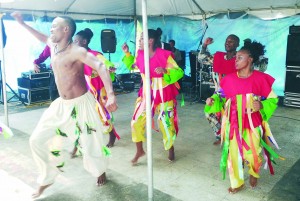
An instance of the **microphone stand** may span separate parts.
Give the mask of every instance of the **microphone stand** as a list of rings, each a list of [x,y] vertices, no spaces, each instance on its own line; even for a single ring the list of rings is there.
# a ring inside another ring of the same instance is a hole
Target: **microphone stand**
[[[198,67],[199,62],[198,61],[198,53],[196,56],[196,65],[195,69],[196,69],[195,83],[196,91],[195,90],[196,96],[193,102],[192,103],[192,104],[197,102],[201,102],[202,93],[201,89],[202,83],[201,85],[202,79],[202,64]],[[208,30],[208,25],[206,24],[205,28],[202,35],[200,39],[200,41],[199,45],[197,49],[197,52],[199,52],[199,49],[201,45],[202,47],[202,42],[205,35],[207,28]],[[199,73],[199,77],[198,79],[198,75]]]
[[[202,42],[206,32],[208,28],[208,25],[206,24],[205,28],[201,37],[200,40],[199,46],[198,46],[197,50],[198,52],[201,45],[202,47]]]

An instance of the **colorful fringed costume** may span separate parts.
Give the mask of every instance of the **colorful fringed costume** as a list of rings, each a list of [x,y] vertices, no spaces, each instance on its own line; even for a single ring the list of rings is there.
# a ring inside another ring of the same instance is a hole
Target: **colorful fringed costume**
[[[170,51],[167,51],[160,48],[157,48],[154,55],[150,59],[149,63],[151,84],[152,118],[156,113],[158,116],[158,124],[161,131],[163,135],[163,141],[165,150],[169,150],[173,145],[175,139],[178,132],[177,112],[176,107],[177,104],[176,99],[176,95],[178,95],[177,81],[183,76],[183,72],[181,68],[175,62]],[[146,110],[145,89],[142,89],[146,86],[144,85],[140,90],[131,124],[132,132],[132,138],[133,142],[144,142],[145,140]],[[144,54],[144,50],[138,50],[136,61],[135,65],[139,68],[143,82],[144,84],[145,77]],[[167,74],[158,74],[154,71],[157,67],[161,67],[167,70]],[[154,122],[153,125],[154,128]]]
[[[117,138],[120,139],[119,135],[116,132],[113,127],[112,120],[112,116],[105,107],[105,104],[107,100],[107,95],[103,82],[98,74],[96,70],[94,70],[89,66],[85,64],[84,67],[84,72],[88,89],[95,97],[98,101],[99,103],[98,108],[98,112],[100,116],[101,121],[103,124],[104,128],[103,132],[107,134],[108,133],[112,131],[112,129]],[[108,67],[113,66],[113,64],[109,61],[99,52],[89,49],[88,48],[88,52],[92,53],[94,55],[100,60]],[[114,73],[110,73],[112,81],[113,79],[114,81]]]
[[[270,76],[261,72],[254,70],[251,76],[247,78],[239,78],[237,73],[230,74],[223,78],[221,82],[221,94],[227,99],[220,99],[219,96],[213,96],[214,100],[214,103],[211,107],[207,106],[207,110],[213,110],[218,111],[225,102],[225,109],[224,114],[222,117],[222,127],[221,134],[224,145],[220,165],[221,170],[223,174],[224,179],[227,166],[231,183],[231,188],[236,188],[241,187],[244,183],[243,169],[246,164],[249,168],[249,174],[256,178],[259,178],[259,171],[262,164],[262,155],[266,161],[265,169],[269,165],[270,173],[274,175],[274,171],[271,162],[275,158],[280,158],[270,147],[273,143],[278,149],[278,145],[273,137],[267,122],[277,107],[278,98],[272,90],[272,85],[275,79]],[[260,100],[263,106],[260,111],[254,111],[252,104],[254,100]]]
[[[220,86],[220,82],[225,75],[236,72],[235,65],[235,59],[236,57],[229,59],[226,58],[226,52],[219,52],[219,51],[214,54],[213,59],[212,58],[209,53],[205,52],[200,53],[198,56],[202,63],[206,65],[211,65],[213,69],[212,76],[215,88],[215,93],[216,95],[219,90]],[[209,112],[205,111],[205,116],[214,132],[217,140],[220,140],[221,124],[221,118],[222,114],[221,112],[211,111]]]

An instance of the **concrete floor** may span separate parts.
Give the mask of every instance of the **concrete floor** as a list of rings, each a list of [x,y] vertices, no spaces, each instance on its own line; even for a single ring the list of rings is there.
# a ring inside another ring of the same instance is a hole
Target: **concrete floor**
[[[282,200],[289,201],[300,200],[300,162],[296,162],[300,159],[300,114],[300,109],[284,107],[279,107],[274,116],[270,121],[272,131],[281,149],[276,152],[285,157],[285,161],[277,161],[275,168],[275,175],[271,176],[267,170],[261,169],[261,176],[257,188],[253,189],[249,187],[247,171],[245,169],[246,188],[233,196],[226,191],[229,186],[228,176],[223,182],[219,168],[219,163],[221,152],[221,147],[212,145],[214,137],[209,126],[204,117],[203,110],[204,104],[200,103],[191,104],[187,99],[185,107],[178,107],[180,132],[175,144],[176,161],[172,163],[168,162],[167,157],[168,153],[163,149],[161,134],[153,131],[153,164],[154,186],[154,200],[169,201],[183,200],[188,201],[263,201],[267,200],[276,201]],[[43,196],[38,200],[51,201],[92,201],[96,200],[111,201],[137,201],[148,200],[147,187],[147,158],[143,156],[138,166],[132,167],[130,161],[135,153],[135,145],[131,142],[130,122],[137,93],[133,93],[118,95],[117,98],[119,107],[118,111],[114,113],[116,129],[121,138],[112,149],[109,168],[107,173],[108,181],[107,185],[100,187],[96,187],[96,178],[91,177],[83,168],[81,158],[69,159],[63,173],[58,176],[55,184],[45,191]],[[37,188],[36,179],[37,175],[36,168],[29,149],[28,139],[42,113],[47,105],[41,105],[26,107],[18,103],[9,103],[9,109],[10,113],[9,118],[11,127],[15,135],[9,140],[0,139],[0,201],[24,201],[29,200],[33,191]],[[0,106],[0,121],[4,121],[2,104]]]

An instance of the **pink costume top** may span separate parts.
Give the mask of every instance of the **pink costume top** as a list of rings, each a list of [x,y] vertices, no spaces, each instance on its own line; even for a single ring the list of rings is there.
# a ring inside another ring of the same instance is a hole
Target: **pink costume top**
[[[90,77],[90,79],[91,83],[94,88],[95,89],[90,88],[92,87],[88,85],[88,89],[91,90],[96,90],[98,94],[100,91],[104,86],[103,82],[97,72],[91,68],[91,67],[85,64],[84,67],[84,74]],[[96,56],[101,55],[102,55],[101,53],[90,49],[88,49],[88,53],[89,52]],[[97,98],[99,98],[98,95]]]
[[[224,52],[217,52],[214,54],[213,67],[213,72],[220,73],[218,74],[226,75],[231,73],[236,72],[235,63],[235,57],[232,58],[227,60],[226,58],[225,60],[226,53]]]
[[[94,95],[99,104],[97,110],[100,116],[100,118],[105,126],[109,126],[111,124],[107,121],[111,119],[111,117],[109,113],[105,107],[106,93],[103,82],[98,74],[96,70],[93,69],[89,66],[85,64],[84,67],[84,71],[86,82],[87,87],[90,92]],[[95,51],[90,49],[88,49],[88,51],[104,62],[105,59],[100,52]]]
[[[242,101],[243,99],[242,107],[243,107],[242,111],[243,115],[242,114],[243,122],[243,128],[250,128],[248,116],[246,113],[246,107],[247,94],[251,94],[262,99],[262,100],[266,99],[272,90],[272,86],[274,82],[274,78],[267,74],[254,70],[251,76],[247,78],[239,78],[236,73],[229,74],[224,77],[221,82],[221,86],[227,99],[231,99],[230,122],[237,118],[236,116],[237,102],[236,95],[242,95]],[[260,111],[252,112],[251,116],[253,123],[254,128],[260,125],[263,121]]]
[[[161,74],[157,74],[154,70],[158,67],[166,68],[168,72],[168,59],[173,59],[173,57],[172,52],[158,48],[157,48],[154,55],[150,58],[149,62],[151,85],[151,93],[152,101],[154,102],[154,106],[158,105],[158,104],[176,99],[176,95],[179,93],[174,83],[173,84],[169,84],[163,79],[165,75]],[[137,53],[136,64],[140,71],[141,75],[144,81],[145,70],[144,61],[144,51],[140,49]],[[143,96],[143,88],[141,88],[139,93],[141,95],[139,96]],[[176,66],[172,66],[171,68],[175,67]]]

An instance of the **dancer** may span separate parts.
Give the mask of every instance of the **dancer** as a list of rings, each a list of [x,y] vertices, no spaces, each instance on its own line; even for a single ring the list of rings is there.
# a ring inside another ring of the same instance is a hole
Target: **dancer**
[[[87,65],[84,65],[84,72],[87,84],[88,89],[92,92],[100,104],[101,108],[99,108],[100,115],[104,128],[104,133],[109,133],[109,141],[106,147],[113,147],[115,142],[116,138],[120,139],[119,135],[116,132],[112,122],[112,114],[110,114],[104,106],[104,105],[107,100],[107,94],[104,87],[103,82],[97,72]],[[110,73],[112,79],[114,79],[115,70],[114,66],[115,65],[108,60],[99,52],[89,49],[89,43],[93,36],[93,32],[88,28],[80,31],[75,35],[74,39],[74,43],[80,46],[85,48],[94,55],[109,67],[108,70]],[[73,154],[77,153],[74,149]]]
[[[253,64],[258,61],[259,57],[264,54],[264,46],[259,43],[254,41],[249,45],[243,47],[236,53],[236,66],[237,72],[227,75],[222,79],[220,84],[222,97],[225,97],[227,101],[221,101],[218,95],[213,98],[208,98],[207,103],[212,108],[219,108],[225,102],[225,111],[222,120],[222,130],[221,134],[224,145],[220,165],[224,179],[227,165],[230,179],[231,187],[227,190],[231,193],[235,193],[241,190],[244,186],[244,179],[243,170],[244,166],[249,166],[250,182],[250,187],[256,187],[259,176],[259,171],[262,164],[262,154],[266,160],[266,163],[269,167],[271,175],[274,173],[271,162],[275,158],[280,158],[272,149],[269,145],[274,144],[278,149],[278,145],[273,137],[267,122],[277,107],[278,98],[272,89],[274,78],[267,74],[253,70]]]
[[[145,152],[143,148],[143,142],[145,141],[146,109],[145,98],[146,96],[144,86],[145,88],[145,77],[144,54],[144,42],[149,43],[150,69],[151,88],[152,110],[152,116],[157,113],[159,127],[163,135],[163,141],[165,150],[169,150],[169,154],[168,159],[172,162],[175,158],[174,149],[173,145],[177,135],[178,131],[177,113],[176,106],[177,105],[176,98],[178,91],[177,81],[183,76],[183,71],[175,62],[170,51],[167,51],[160,48],[160,36],[155,29],[148,29],[149,41],[144,41],[142,34],[139,41],[139,49],[137,53],[136,61],[135,65],[139,68],[143,82],[144,83],[139,92],[139,96],[136,102],[136,105],[133,117],[131,122],[132,132],[132,139],[136,144],[137,151],[132,161],[133,166],[137,164],[139,158],[145,155]],[[125,54],[128,53],[128,47],[126,44],[122,47]]]
[[[72,37],[76,30],[76,26],[75,22],[72,18],[65,16],[57,17],[53,20],[49,37],[39,32],[28,25],[24,22],[19,12],[14,12],[12,15],[18,23],[39,40],[49,45],[51,52],[51,62],[60,97],[56,99],[44,113],[30,138],[30,145],[34,159],[38,167],[39,173],[38,182],[40,186],[35,194],[33,194],[33,198],[39,197],[45,189],[52,185],[59,171],[64,165],[63,155],[62,149],[65,144],[67,139],[75,144],[79,142],[82,144],[83,162],[84,168],[90,173],[97,178],[97,184],[102,185],[106,182],[107,156],[109,152],[108,148],[104,145],[102,132],[103,127],[96,109],[99,104],[91,93],[87,89],[84,74],[84,64],[91,66],[100,75],[105,87],[108,98],[106,104],[108,111],[112,112],[117,109],[116,100],[113,90],[111,80],[105,65],[98,59],[84,48],[78,46],[72,43]]]
[[[226,39],[225,44],[225,48],[226,52],[222,52],[218,51],[213,56],[209,53],[207,49],[208,45],[213,44],[213,39],[209,37],[205,41],[200,52],[199,51],[198,60],[203,64],[208,65],[213,67],[212,76],[215,87],[215,91],[218,92],[220,82],[224,76],[230,73],[236,72],[235,65],[235,58],[236,50],[239,45],[239,39],[235,34],[230,34]],[[220,139],[221,117],[222,116],[221,112],[210,111],[209,113],[205,108],[205,115],[207,119],[215,134],[216,138],[214,145],[219,145],[221,141]],[[219,95],[215,92],[215,96]]]

